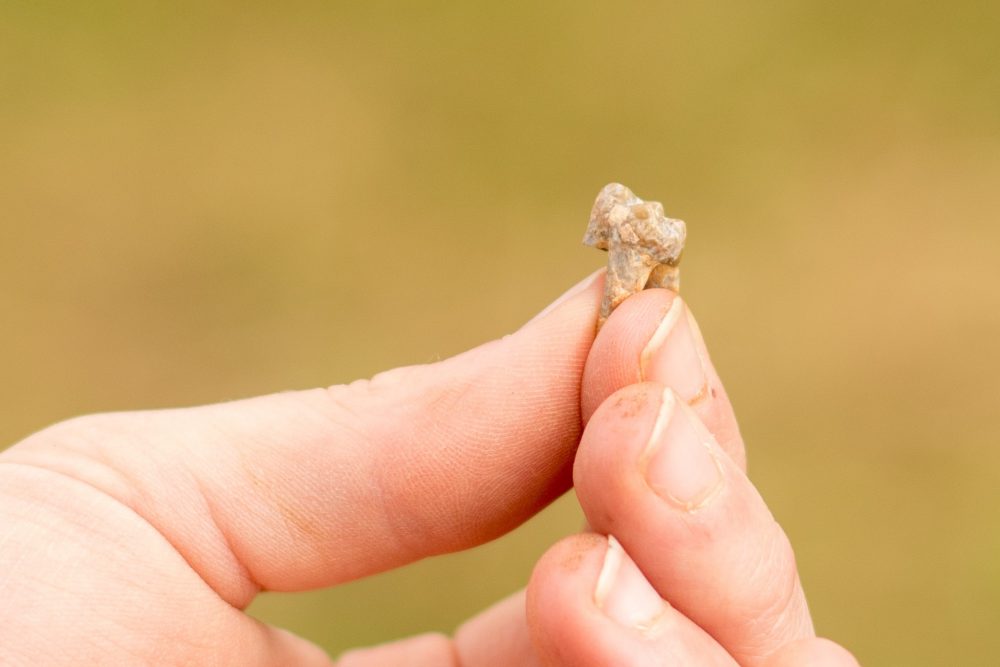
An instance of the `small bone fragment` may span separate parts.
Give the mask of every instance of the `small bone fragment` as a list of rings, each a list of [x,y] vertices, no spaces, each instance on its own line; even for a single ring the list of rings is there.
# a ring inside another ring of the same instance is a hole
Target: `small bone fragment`
[[[660,287],[679,291],[679,264],[686,236],[686,227],[684,221],[665,217],[662,205],[656,201],[645,202],[623,185],[611,182],[601,190],[594,204],[583,243],[609,252],[605,290],[597,325],[599,329],[617,306],[629,296],[645,288]]]

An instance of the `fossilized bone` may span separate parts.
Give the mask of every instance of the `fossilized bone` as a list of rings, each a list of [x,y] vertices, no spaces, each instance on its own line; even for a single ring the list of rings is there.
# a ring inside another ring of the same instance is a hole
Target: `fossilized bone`
[[[645,288],[658,287],[679,291],[679,263],[686,236],[686,226],[682,220],[667,218],[660,203],[653,201],[645,202],[624,185],[612,183],[602,188],[594,204],[583,243],[609,252],[607,275],[598,323],[599,329],[616,307],[630,295]]]

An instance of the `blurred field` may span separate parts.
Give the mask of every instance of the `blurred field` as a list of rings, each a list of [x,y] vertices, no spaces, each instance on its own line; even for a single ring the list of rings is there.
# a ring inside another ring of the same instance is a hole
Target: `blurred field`
[[[683,284],[743,423],[753,477],[794,542],[818,630],[850,647],[866,665],[988,665],[1000,650],[1000,481],[1000,3],[918,3],[593,3],[501,3],[21,3],[0,4],[0,441],[8,444],[53,421],[91,411],[191,404],[354,379],[390,366],[434,360],[511,331],[605,258],[579,244],[593,196],[606,181],[621,180],[690,224]],[[333,590],[301,595],[263,595],[252,612],[316,640],[332,651],[430,629],[450,631],[461,619],[522,585],[545,546],[580,525],[571,496],[501,542]],[[454,293],[419,305],[439,282],[453,280]]]

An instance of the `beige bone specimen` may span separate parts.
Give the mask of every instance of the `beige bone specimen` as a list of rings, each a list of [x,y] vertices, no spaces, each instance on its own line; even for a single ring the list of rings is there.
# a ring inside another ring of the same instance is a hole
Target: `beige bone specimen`
[[[598,324],[599,328],[615,308],[630,295],[645,288],[658,287],[679,291],[679,263],[686,236],[686,227],[684,221],[665,217],[662,205],[656,201],[645,202],[624,185],[612,183],[602,188],[594,204],[583,243],[609,252],[608,267],[604,294]]]

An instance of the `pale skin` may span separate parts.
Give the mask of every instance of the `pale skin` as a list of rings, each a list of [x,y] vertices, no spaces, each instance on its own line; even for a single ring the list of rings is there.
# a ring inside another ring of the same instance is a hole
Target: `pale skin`
[[[816,638],[788,541],[744,473],[745,453],[733,411],[686,305],[668,289],[647,290],[625,301],[593,337],[603,285],[600,273],[582,282],[513,335],[433,365],[400,368],[351,385],[279,394],[206,407],[80,417],[39,431],[0,456],[0,664],[247,665],[405,665],[418,667],[738,665],[756,667],[857,665],[851,654],[831,641]],[[461,625],[452,635],[428,634],[331,658],[304,639],[260,623],[242,612],[260,590],[299,591],[334,585],[427,557],[485,543],[516,527],[573,485],[591,528],[554,544],[538,563],[527,588]]]

